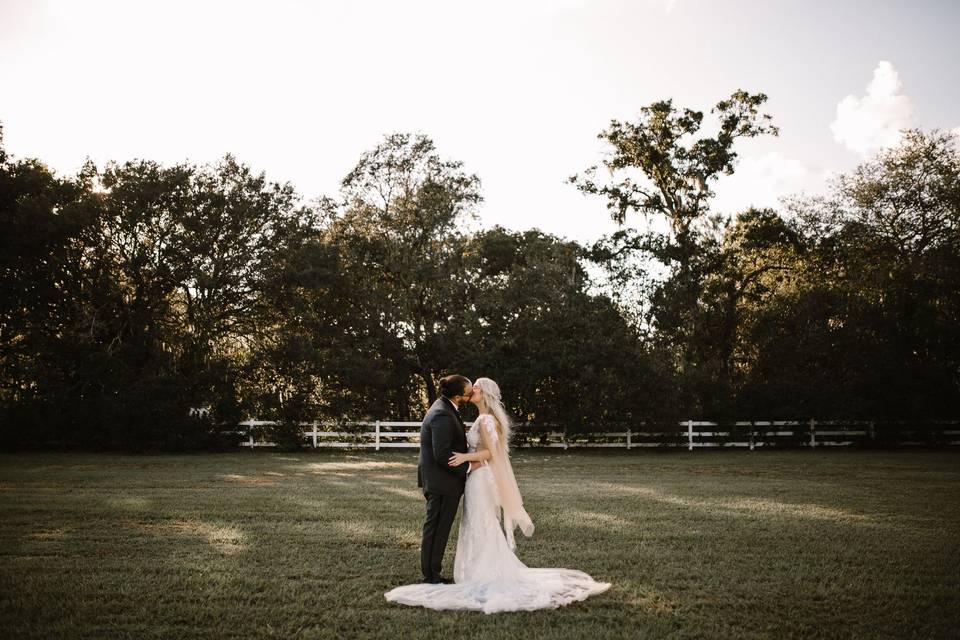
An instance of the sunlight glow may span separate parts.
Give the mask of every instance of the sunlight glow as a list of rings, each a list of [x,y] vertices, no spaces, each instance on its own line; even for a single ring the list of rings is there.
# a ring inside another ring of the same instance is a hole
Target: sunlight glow
[[[379,461],[367,461],[365,462],[354,462],[350,463],[342,462],[314,463],[306,465],[307,469],[313,472],[332,472],[355,471],[363,471],[377,469],[415,469],[416,465],[412,463],[391,462]]]
[[[599,483],[598,487],[601,491],[615,494],[638,495],[662,503],[688,508],[692,508],[719,515],[742,517],[779,516],[848,522],[866,523],[874,520],[870,516],[854,513],[847,510],[815,504],[799,504],[752,498],[697,498],[680,496],[664,492],[655,488]]]
[[[245,534],[237,527],[215,524],[193,520],[178,520],[173,522],[157,523],[141,523],[140,527],[145,530],[165,534],[198,536],[202,538],[216,551],[224,555],[235,555],[247,549]]]
[[[867,65],[877,65],[875,42],[891,42],[890,57],[928,126],[954,127],[960,120],[956,83],[949,83],[960,45],[942,32],[953,22],[949,3],[919,11],[910,5],[858,16],[857,25],[823,32],[822,25],[846,18],[841,6],[801,3],[771,11],[751,11],[751,20],[738,20],[724,3],[690,3],[673,0],[571,0],[469,3],[357,0],[353,2],[227,1],[140,3],[117,0],[0,2],[0,85],[6,89],[0,114],[8,152],[16,157],[37,157],[61,173],[74,173],[88,156],[98,164],[144,157],[165,164],[215,161],[228,152],[279,182],[291,182],[306,199],[334,195],[359,156],[391,132],[424,133],[434,140],[441,157],[459,161],[482,179],[481,225],[523,230],[535,227],[587,243],[615,229],[602,198],[582,196],[565,178],[601,161],[605,149],[595,136],[613,119],[629,120],[653,100],[674,99],[677,105],[705,111],[737,88],[766,92],[782,137],[741,147],[744,171],[754,166],[758,190],[737,183],[725,188],[723,210],[735,210],[753,202],[768,202],[794,189],[817,190],[826,171],[846,171],[859,159],[831,138],[830,112],[844,96],[862,91]],[[77,56],[104,64],[96,82],[76,70]],[[851,104],[859,120],[875,111],[869,95]],[[937,56],[909,56],[907,52],[924,50],[937,42]],[[772,152],[785,166],[769,166]],[[921,19],[911,31],[900,26]]]

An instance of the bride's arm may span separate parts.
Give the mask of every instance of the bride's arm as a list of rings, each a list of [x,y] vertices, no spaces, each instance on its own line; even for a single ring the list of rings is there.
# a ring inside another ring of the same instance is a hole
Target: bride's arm
[[[477,453],[483,456],[479,459],[483,461],[490,461],[493,457],[493,451],[496,445],[496,434],[495,427],[493,420],[490,416],[484,416],[483,422],[480,426],[479,432],[481,440],[485,448]]]
[[[479,433],[485,447],[485,449],[471,453],[454,453],[449,460],[449,464],[453,466],[461,464],[465,462],[485,462],[492,459],[492,443],[487,427],[486,421],[492,420],[488,417],[483,418],[485,423],[480,425]]]
[[[454,453],[450,458],[451,464],[455,466],[463,463],[464,462],[481,462],[490,460],[492,456],[490,450],[484,450],[471,453]]]

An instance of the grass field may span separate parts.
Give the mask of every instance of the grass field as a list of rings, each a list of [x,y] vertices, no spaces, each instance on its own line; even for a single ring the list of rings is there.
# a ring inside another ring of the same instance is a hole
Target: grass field
[[[578,568],[614,585],[607,593],[559,610],[503,614],[437,612],[387,603],[382,594],[394,586],[419,581],[418,549],[424,502],[416,487],[416,452],[256,453],[168,456],[46,454],[0,455],[0,625],[4,638],[550,638],[956,638],[960,624],[960,452],[769,451],[757,452],[519,452],[514,467],[537,533],[529,540],[518,535],[518,556],[530,566]],[[451,576],[458,518],[443,571]]]

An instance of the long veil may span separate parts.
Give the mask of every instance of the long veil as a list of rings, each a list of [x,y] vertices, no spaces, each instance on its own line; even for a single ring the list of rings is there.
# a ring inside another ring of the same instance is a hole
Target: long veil
[[[510,548],[515,549],[514,529],[518,527],[527,538],[533,534],[535,528],[529,516],[523,506],[522,500],[512,467],[507,447],[507,443],[498,438],[492,416],[487,419],[485,427],[491,438],[491,458],[489,462],[495,483],[498,503],[502,510],[503,529]]]

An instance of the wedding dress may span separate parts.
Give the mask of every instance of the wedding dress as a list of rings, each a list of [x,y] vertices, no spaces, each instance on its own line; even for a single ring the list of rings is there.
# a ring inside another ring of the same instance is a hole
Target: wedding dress
[[[384,594],[388,601],[440,610],[476,610],[488,613],[555,608],[604,592],[611,587],[610,583],[598,582],[582,571],[559,568],[529,568],[520,561],[513,551],[513,527],[519,525],[526,535],[532,535],[533,525],[520,506],[520,520],[516,525],[506,513],[501,521],[502,493],[498,489],[494,474],[495,456],[493,461],[472,471],[467,478],[454,564],[454,584],[414,584],[397,587]],[[473,425],[467,435],[469,452],[485,449],[478,429],[485,428],[493,446],[499,446],[492,417],[483,414]],[[501,448],[500,465],[506,464],[512,478],[505,448]]]

